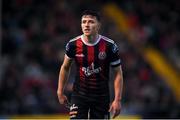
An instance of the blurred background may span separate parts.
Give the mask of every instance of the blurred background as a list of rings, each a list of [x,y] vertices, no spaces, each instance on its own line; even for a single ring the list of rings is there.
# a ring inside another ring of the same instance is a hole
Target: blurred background
[[[68,109],[58,103],[58,99],[56,94],[59,70],[63,60],[65,45],[70,39],[82,34],[80,26],[81,12],[87,9],[96,10],[101,12],[102,20],[101,34],[113,39],[119,45],[124,77],[124,85],[121,116],[139,116],[139,118],[180,118],[180,60],[180,0],[121,0],[117,1],[99,0],[14,0],[2,0],[1,28],[0,81],[0,118],[11,118],[12,116],[35,115],[67,115]],[[67,84],[66,93],[69,97],[74,78],[73,67]],[[111,100],[113,97],[113,89],[111,84]]]

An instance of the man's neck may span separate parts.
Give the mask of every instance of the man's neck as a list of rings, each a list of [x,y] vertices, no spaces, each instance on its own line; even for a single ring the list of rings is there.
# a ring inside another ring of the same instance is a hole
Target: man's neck
[[[88,43],[93,44],[97,41],[98,37],[98,34],[94,34],[96,35],[91,35],[89,36],[83,35],[84,40]]]

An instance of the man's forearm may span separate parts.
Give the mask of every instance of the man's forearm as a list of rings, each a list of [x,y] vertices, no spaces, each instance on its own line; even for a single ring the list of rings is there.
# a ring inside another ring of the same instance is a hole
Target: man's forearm
[[[115,102],[116,101],[120,101],[122,98],[120,97],[122,97],[123,83],[123,77],[121,67],[120,70],[117,71],[114,83],[115,99],[114,97]]]
[[[61,66],[60,73],[59,72],[59,77],[58,90],[57,91],[58,95],[62,95],[64,90],[65,83],[66,83],[69,71],[69,69],[64,68],[66,67]]]
[[[122,95],[123,81],[123,80],[124,79],[120,78],[117,77],[114,82],[115,94],[115,99],[114,100],[116,101],[120,101],[122,98],[121,99]]]

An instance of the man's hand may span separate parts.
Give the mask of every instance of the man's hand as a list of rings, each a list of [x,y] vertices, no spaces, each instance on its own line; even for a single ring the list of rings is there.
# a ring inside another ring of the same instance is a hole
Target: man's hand
[[[66,104],[68,102],[67,98],[63,93],[62,95],[58,94],[58,97],[60,104]]]
[[[109,111],[110,113],[111,111],[113,115],[112,118],[113,118],[117,117],[120,113],[121,109],[121,104],[119,100],[116,101],[114,100],[111,105]]]

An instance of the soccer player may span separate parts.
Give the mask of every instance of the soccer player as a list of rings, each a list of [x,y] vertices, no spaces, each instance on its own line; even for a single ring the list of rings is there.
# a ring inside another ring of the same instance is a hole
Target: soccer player
[[[121,65],[121,61],[119,57],[119,51],[118,47],[113,40],[110,39],[99,34],[100,24],[100,15],[96,12],[87,10],[83,12],[81,19],[81,26],[83,34],[69,41],[66,46],[66,51],[63,63],[60,70],[59,76],[59,80],[57,93],[60,104],[67,104],[68,102],[67,98],[64,94],[63,91],[65,87],[65,83],[68,77],[68,75],[71,65],[71,64],[74,59],[76,66],[76,74],[75,81],[73,87],[73,92],[71,97],[70,116],[71,119],[88,119],[86,118],[95,119],[110,119],[110,112],[112,112],[112,117],[114,118],[120,114],[121,106],[121,101],[123,82],[122,72]],[[108,80],[109,82],[109,65],[114,69],[115,75],[114,86],[115,96],[111,105],[110,104],[109,85]]]

